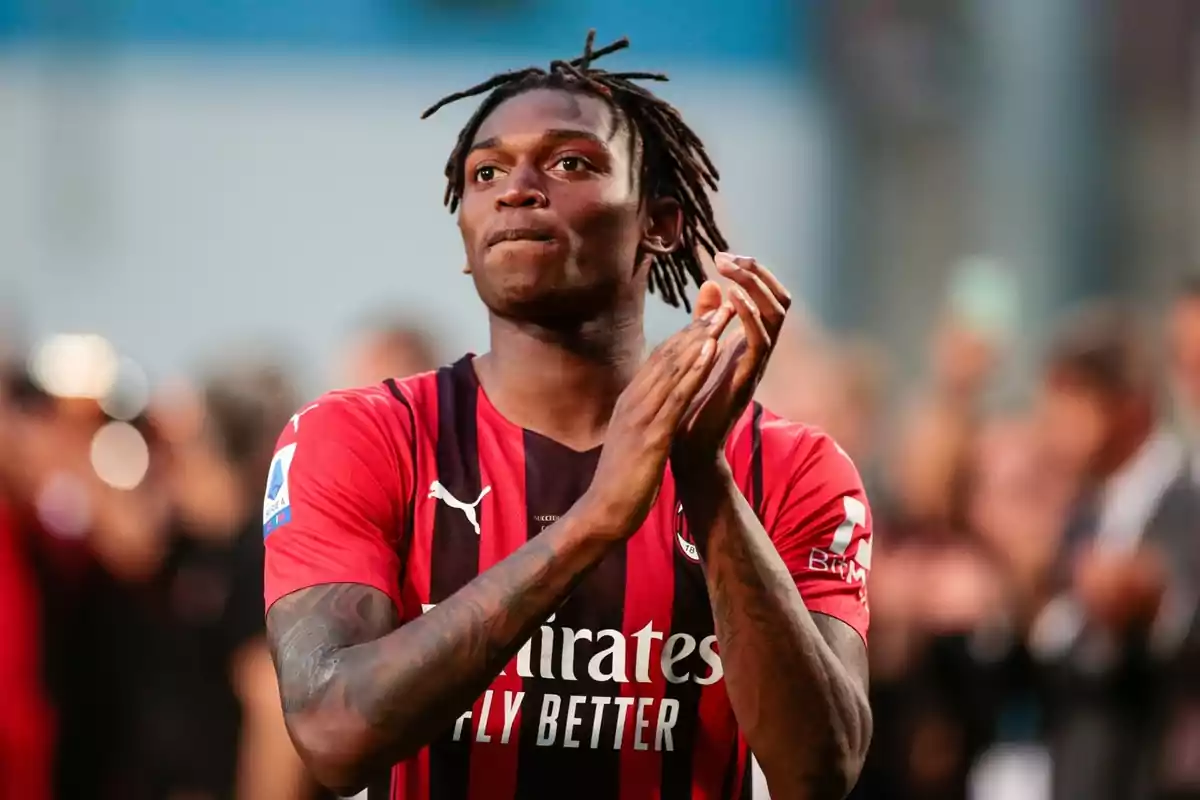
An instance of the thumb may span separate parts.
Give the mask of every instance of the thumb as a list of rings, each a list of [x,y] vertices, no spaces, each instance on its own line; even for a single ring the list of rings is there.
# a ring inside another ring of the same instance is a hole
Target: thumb
[[[698,319],[706,314],[719,308],[723,301],[722,291],[716,282],[710,280],[704,282],[700,288],[694,305],[693,318]]]

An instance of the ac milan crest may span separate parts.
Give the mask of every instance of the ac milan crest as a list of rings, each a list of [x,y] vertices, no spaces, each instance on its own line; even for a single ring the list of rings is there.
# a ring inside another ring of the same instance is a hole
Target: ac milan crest
[[[687,525],[682,503],[678,503],[675,518],[675,538],[680,550],[687,559],[695,563],[700,563],[699,552]]]

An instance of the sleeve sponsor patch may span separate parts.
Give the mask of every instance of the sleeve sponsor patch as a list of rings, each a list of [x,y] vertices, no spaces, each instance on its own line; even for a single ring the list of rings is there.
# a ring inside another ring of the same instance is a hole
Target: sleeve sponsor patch
[[[291,520],[291,506],[288,476],[297,446],[294,442],[283,447],[275,454],[269,471],[263,509],[263,522],[264,538],[277,528]]]

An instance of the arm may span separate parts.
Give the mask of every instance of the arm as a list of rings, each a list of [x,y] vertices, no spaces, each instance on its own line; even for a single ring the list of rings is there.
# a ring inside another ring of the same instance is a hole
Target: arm
[[[356,584],[320,585],[290,594],[273,605],[267,618],[268,634],[277,668],[285,717],[294,742],[320,782],[346,795],[364,785],[371,774],[413,755],[451,724],[483,691],[529,637],[621,537],[601,534],[600,516],[581,504],[516,552],[423,615],[400,628],[395,605],[379,590]]]
[[[855,784],[871,737],[871,716],[867,698],[867,658],[863,639],[851,626],[829,615],[809,612],[787,566],[725,467],[719,466],[676,477],[688,522],[701,548],[729,696],[738,721],[773,793],[780,797],[843,798]]]
[[[736,309],[740,325],[723,344],[713,382],[674,445],[672,465],[687,522],[701,550],[730,700],[737,720],[774,794],[793,798],[843,798],[856,783],[870,738],[871,720],[867,699],[865,570],[869,567],[869,516],[860,479],[848,458],[828,438],[785,423],[764,424],[755,414],[748,425],[760,435],[746,437],[746,410],[792,301],[790,295],[774,275],[751,258],[720,253],[714,258],[717,271],[733,283],[727,302],[716,284],[703,285],[696,300],[697,315],[718,306]],[[757,498],[766,530],[741,494],[727,460],[738,453],[760,461],[763,497]],[[857,537],[858,547],[846,558]]]

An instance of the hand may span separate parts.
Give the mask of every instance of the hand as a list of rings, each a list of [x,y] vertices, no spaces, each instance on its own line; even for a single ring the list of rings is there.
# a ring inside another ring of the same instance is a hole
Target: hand
[[[673,439],[687,410],[712,369],[720,337],[732,316],[732,308],[717,307],[702,315],[657,348],[618,399],[606,433],[605,442],[591,486],[581,501],[595,510],[607,530],[619,538],[631,535],[640,527],[656,499]]]
[[[685,428],[677,438],[671,460],[685,467],[708,463],[720,456],[727,435],[752,398],[778,337],[791,302],[791,296],[776,277],[752,258],[719,253],[714,261],[718,272],[732,281],[733,286],[726,301],[718,284],[709,281],[702,286],[697,299],[695,312],[698,318],[717,309],[730,308],[736,313],[741,324],[721,343],[712,375],[689,411]]]

